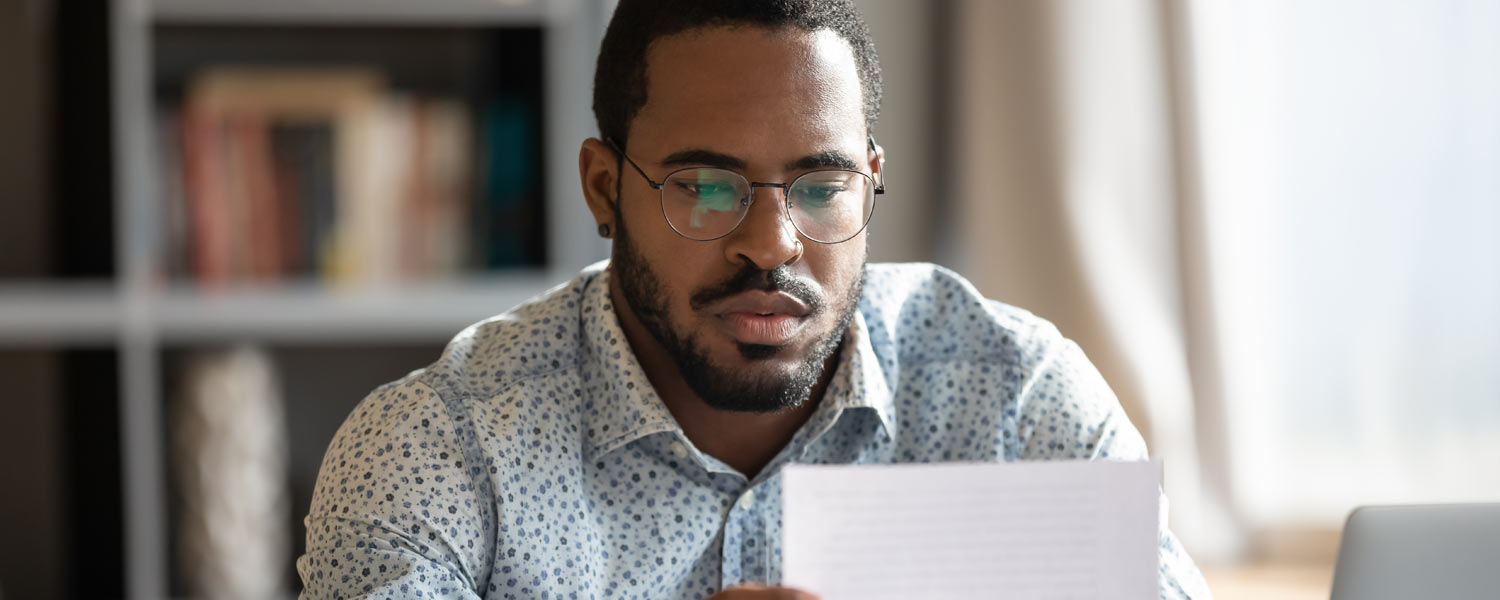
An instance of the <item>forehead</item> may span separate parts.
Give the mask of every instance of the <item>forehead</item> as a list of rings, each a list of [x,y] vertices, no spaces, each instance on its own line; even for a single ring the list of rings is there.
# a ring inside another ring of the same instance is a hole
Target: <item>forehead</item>
[[[655,40],[647,54],[647,101],[631,124],[630,134],[633,147],[637,140],[661,148],[694,146],[752,155],[756,149],[784,148],[777,156],[817,147],[861,148],[866,135],[858,70],[851,46],[833,31],[745,26],[697,29]]]

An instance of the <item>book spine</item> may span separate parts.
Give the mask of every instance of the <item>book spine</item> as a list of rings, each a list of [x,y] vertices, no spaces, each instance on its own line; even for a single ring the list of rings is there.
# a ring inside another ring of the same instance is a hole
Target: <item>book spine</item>
[[[190,106],[183,115],[183,151],[188,220],[191,224],[192,269],[197,280],[205,285],[217,285],[228,281],[228,248],[224,209],[225,175],[223,171],[222,120],[216,115],[201,111]]]
[[[244,194],[248,244],[245,248],[248,267],[248,278],[259,281],[268,281],[282,276],[283,250],[281,227],[280,200],[276,192],[275,178],[268,120],[263,114],[249,113],[241,116],[242,154],[244,182]]]

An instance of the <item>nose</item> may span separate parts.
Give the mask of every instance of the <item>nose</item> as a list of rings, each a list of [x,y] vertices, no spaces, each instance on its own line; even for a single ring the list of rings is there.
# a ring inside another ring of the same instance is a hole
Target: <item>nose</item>
[[[725,247],[726,259],[735,264],[754,264],[758,269],[768,271],[780,266],[794,263],[802,257],[803,245],[798,238],[798,232],[790,221],[786,206],[785,189],[769,186],[751,187],[752,202],[743,221],[727,239]]]

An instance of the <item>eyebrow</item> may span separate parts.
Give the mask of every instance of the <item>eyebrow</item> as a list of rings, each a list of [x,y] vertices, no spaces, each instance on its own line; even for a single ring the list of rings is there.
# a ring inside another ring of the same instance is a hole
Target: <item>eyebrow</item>
[[[742,170],[746,168],[747,164],[744,160],[727,154],[701,149],[688,149],[671,154],[660,162],[661,166],[666,167],[703,165],[734,170]]]
[[[843,152],[830,150],[806,156],[786,165],[788,171],[798,171],[825,168],[836,168],[848,170],[858,170],[859,164],[853,159]]]
[[[742,159],[731,155],[704,149],[687,149],[670,154],[659,163],[663,167],[707,166],[735,170],[744,170],[748,164]],[[824,168],[834,168],[850,170],[858,170],[858,163],[842,151],[828,150],[802,157],[786,164],[785,168],[789,171],[801,171]]]

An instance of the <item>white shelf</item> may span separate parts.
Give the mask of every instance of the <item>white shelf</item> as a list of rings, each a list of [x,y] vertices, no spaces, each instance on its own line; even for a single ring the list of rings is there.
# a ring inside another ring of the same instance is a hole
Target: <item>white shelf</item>
[[[313,343],[364,341],[442,343],[472,323],[506,311],[570,277],[544,272],[535,274],[484,277],[388,288],[333,288],[312,282],[273,286],[202,289],[183,284],[127,296],[108,283],[68,284],[13,284],[0,286],[0,346],[96,345],[116,343],[126,330],[143,332],[165,344],[216,344],[244,342]]]
[[[202,290],[183,286],[153,294],[148,301],[148,317],[164,344],[239,341],[314,343],[374,340],[443,343],[471,323],[506,311],[565,279],[551,279],[544,274],[486,278],[381,289],[336,289],[312,283],[263,289]]]
[[[114,286],[107,282],[56,283],[8,283],[0,286],[0,345],[15,346],[80,344],[87,345],[114,343],[118,336],[124,307]]]
[[[145,0],[150,21],[166,24],[377,24],[530,25],[541,26],[572,14],[578,7],[578,0]]]

